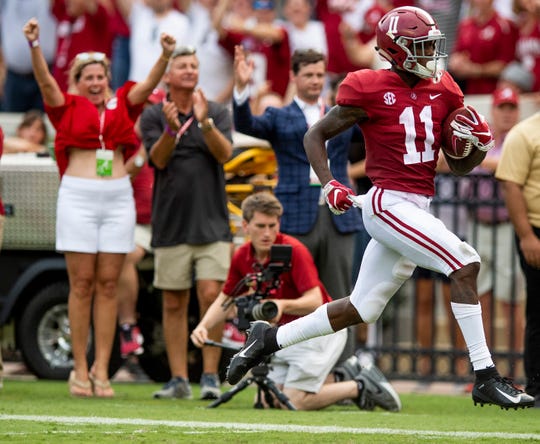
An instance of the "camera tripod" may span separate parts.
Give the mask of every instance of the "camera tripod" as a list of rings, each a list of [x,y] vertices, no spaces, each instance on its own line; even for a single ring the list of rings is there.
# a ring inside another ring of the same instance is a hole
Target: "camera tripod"
[[[254,408],[260,409],[264,408],[262,395],[269,406],[274,406],[274,395],[279,402],[290,410],[297,410],[289,399],[275,384],[268,376],[269,370],[268,364],[270,359],[268,356],[262,363],[256,366],[251,369],[251,376],[244,379],[231,389],[221,395],[207,407],[214,408],[232,399],[235,395],[254,383],[257,385],[257,395]],[[231,348],[208,340],[207,345],[221,346],[223,348]]]

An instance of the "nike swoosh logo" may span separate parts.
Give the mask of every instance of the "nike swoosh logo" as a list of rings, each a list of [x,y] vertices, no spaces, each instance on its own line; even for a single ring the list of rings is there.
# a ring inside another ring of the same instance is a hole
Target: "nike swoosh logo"
[[[430,94],[429,96],[431,100],[433,100],[438,97],[441,96],[441,93],[437,94],[432,94],[434,95]]]
[[[520,402],[521,398],[520,396],[512,396],[502,391],[498,388],[496,388],[497,391],[506,398],[513,403],[516,404]]]
[[[336,207],[337,205],[338,198],[340,193],[344,192],[340,190],[336,190],[338,191],[334,194],[334,199],[333,206]]]
[[[247,358],[248,357],[244,354],[256,343],[254,342],[251,343],[251,344],[242,350],[238,353],[238,357],[245,358]]]

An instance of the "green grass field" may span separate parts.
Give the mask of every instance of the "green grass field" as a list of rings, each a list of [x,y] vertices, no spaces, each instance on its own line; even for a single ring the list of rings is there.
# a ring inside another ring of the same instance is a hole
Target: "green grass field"
[[[474,407],[470,395],[452,396],[417,394],[401,394],[403,409],[400,413],[389,413],[379,409],[372,412],[359,411],[355,406],[336,406],[317,412],[295,412],[284,410],[259,410],[252,407],[256,390],[254,386],[245,390],[226,403],[212,409],[208,408],[209,401],[198,401],[198,387],[194,387],[194,400],[153,400],[150,394],[161,385],[150,383],[118,383],[114,385],[117,395],[114,399],[74,399],[69,396],[65,382],[6,380],[0,394],[0,443],[116,443],[121,442],[144,443],[294,443],[405,443],[428,442],[448,443],[459,442],[499,443],[540,442],[540,409],[502,410],[495,406]]]

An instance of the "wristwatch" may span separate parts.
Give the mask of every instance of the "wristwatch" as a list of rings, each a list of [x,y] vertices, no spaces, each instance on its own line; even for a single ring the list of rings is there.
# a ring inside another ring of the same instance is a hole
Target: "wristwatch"
[[[207,118],[202,122],[198,122],[198,127],[203,131],[201,132],[206,133],[216,127],[212,118]]]
[[[144,157],[140,155],[136,155],[134,159],[134,164],[137,168],[141,168],[144,165],[145,161]]]

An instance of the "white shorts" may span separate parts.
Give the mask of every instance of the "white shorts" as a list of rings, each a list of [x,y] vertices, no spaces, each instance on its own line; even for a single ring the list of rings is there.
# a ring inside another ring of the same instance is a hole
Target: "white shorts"
[[[128,253],[134,249],[135,207],[131,183],[128,176],[118,179],[109,180],[81,178],[63,175],[58,194],[56,229],[56,249],[61,252],[70,252],[93,253],[101,252],[114,253]]]
[[[351,301],[365,322],[374,322],[379,317],[389,300],[412,274],[416,265],[438,272],[447,276],[468,264],[481,261],[478,253],[469,245],[447,229],[442,221],[428,212],[431,198],[417,194],[385,190],[373,186],[366,195],[363,205],[363,219],[365,227],[372,238],[365,251],[356,284],[351,297]]]
[[[271,361],[271,368],[268,377],[278,385],[311,393],[318,393],[326,378],[337,362],[345,346],[347,339],[347,330],[343,329],[335,333],[310,339],[280,350],[276,352]]]

